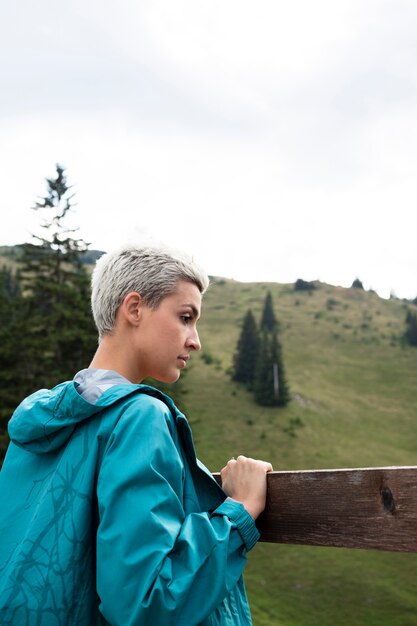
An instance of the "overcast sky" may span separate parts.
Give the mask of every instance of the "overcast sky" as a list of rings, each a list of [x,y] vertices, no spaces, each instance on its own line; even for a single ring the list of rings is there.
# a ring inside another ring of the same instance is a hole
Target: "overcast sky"
[[[91,247],[105,250],[134,239],[162,240],[193,253],[211,274],[243,280],[289,282],[300,278],[347,286],[357,277],[381,295],[414,298],[417,294],[417,2],[413,0],[255,0],[118,0],[68,0],[65,4],[46,0],[0,3],[0,202],[1,220],[0,245],[26,242],[36,226],[36,214],[29,208],[45,189],[44,178],[53,174],[56,161],[64,165],[77,195],[76,225]]]

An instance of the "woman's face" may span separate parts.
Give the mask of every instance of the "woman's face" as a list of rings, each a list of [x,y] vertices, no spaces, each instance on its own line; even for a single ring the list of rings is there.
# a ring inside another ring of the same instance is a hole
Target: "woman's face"
[[[179,377],[182,369],[187,365],[191,352],[200,350],[201,346],[197,330],[197,325],[201,312],[201,294],[197,286],[190,282],[182,280],[178,282],[176,291],[163,299],[157,309],[153,310],[141,303],[140,316],[140,322],[137,329],[136,343],[137,349],[138,364],[141,380],[147,377],[151,377],[159,381],[168,383],[176,381]]]

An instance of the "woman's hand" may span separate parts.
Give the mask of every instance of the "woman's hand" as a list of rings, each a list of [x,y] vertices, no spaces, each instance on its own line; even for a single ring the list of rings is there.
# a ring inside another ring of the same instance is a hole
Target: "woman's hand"
[[[273,471],[272,465],[267,462],[246,457],[241,455],[236,459],[229,460],[227,464],[221,471],[222,487],[228,496],[242,503],[245,508],[255,520],[265,508],[267,485],[266,484],[266,473]]]

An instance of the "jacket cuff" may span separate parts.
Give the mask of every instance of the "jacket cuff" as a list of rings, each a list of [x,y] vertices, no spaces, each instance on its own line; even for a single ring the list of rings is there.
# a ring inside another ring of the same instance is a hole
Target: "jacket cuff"
[[[241,503],[228,497],[222,504],[213,511],[213,515],[225,515],[235,524],[248,552],[252,549],[260,538],[260,534],[256,527],[254,520]]]

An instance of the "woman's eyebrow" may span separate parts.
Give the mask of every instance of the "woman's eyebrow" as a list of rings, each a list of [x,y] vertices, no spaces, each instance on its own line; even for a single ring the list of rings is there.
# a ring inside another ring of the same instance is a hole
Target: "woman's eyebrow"
[[[195,317],[199,317],[200,313],[198,309],[194,306],[196,305],[186,303],[186,304],[181,305],[184,307],[187,307],[191,309]]]

